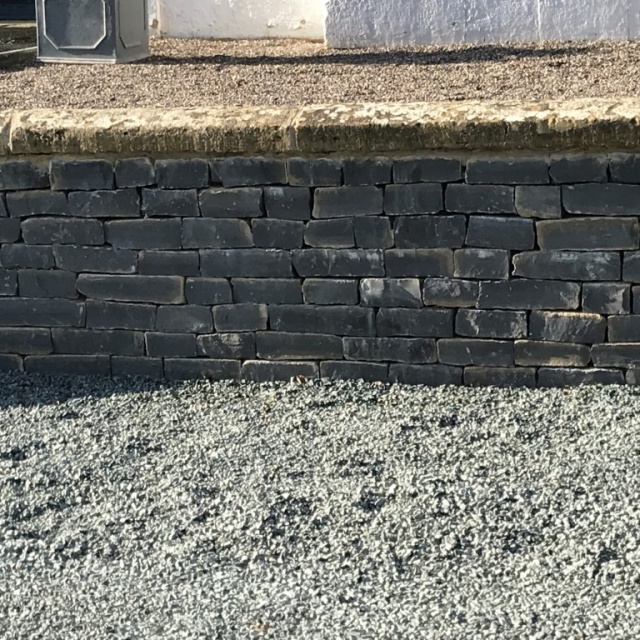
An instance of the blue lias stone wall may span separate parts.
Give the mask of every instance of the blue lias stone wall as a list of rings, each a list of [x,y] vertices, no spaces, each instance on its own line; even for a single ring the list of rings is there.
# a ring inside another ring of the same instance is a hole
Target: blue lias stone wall
[[[640,156],[627,154],[512,157],[267,158],[263,157],[0,160],[0,368],[27,372],[257,380],[334,377],[423,384],[500,384],[553,386],[595,382],[635,384],[640,378],[640,285],[640,182]]]

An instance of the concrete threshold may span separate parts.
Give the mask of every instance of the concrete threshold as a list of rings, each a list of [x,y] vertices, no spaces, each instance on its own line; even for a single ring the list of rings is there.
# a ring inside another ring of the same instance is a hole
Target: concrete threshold
[[[18,110],[0,111],[0,156],[52,154],[94,154],[143,155],[210,154],[222,155],[243,154],[290,155],[391,153],[500,151],[525,152],[640,150],[640,98],[620,99],[590,99],[548,102],[497,102],[479,101],[396,104],[387,103],[373,104],[264,107],[224,107],[184,109]]]

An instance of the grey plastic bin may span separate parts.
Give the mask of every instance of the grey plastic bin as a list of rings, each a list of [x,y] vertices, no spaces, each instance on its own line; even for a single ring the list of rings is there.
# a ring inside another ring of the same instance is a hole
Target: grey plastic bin
[[[83,63],[112,63],[129,62],[142,59],[149,55],[149,30],[146,0],[36,0],[38,40],[38,59],[47,62]]]

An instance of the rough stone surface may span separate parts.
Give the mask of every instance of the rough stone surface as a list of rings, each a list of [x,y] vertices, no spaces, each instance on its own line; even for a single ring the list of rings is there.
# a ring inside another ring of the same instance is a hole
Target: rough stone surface
[[[456,216],[410,216],[397,218],[394,225],[395,245],[401,249],[436,248],[460,248],[464,246],[467,227],[466,217],[460,215]],[[468,242],[469,246],[476,246]]]
[[[303,333],[326,334],[345,336],[375,336],[375,323],[373,310],[354,306],[333,306],[318,307],[303,305],[281,305],[270,307],[269,312],[270,330],[291,333]]]
[[[456,313],[455,330],[457,335],[469,337],[501,339],[514,339],[527,337],[528,326],[527,313],[520,311],[505,311],[462,309]]]
[[[544,340],[554,342],[563,342],[593,344],[604,342],[607,326],[607,322],[605,318],[597,314],[565,312],[533,311],[530,316],[529,337],[534,340]],[[620,320],[620,317],[613,320]]]
[[[619,254],[612,252],[600,252],[592,251],[588,252],[564,251],[537,251],[521,253],[513,257],[514,275],[522,277],[535,279],[601,281],[616,280],[620,278],[621,267]]]
[[[515,209],[517,214],[522,217],[527,218],[552,219],[561,218],[562,214],[562,208],[561,191],[560,187],[546,186],[516,186],[515,191]]]

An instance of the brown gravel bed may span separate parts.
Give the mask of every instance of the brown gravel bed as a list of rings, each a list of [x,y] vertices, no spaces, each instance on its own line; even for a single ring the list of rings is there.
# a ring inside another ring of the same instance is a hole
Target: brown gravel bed
[[[178,40],[169,39],[152,41],[152,57],[144,62],[120,66],[48,65],[32,62],[0,70],[0,108],[197,107],[219,105],[263,105],[377,102],[404,102],[475,99],[509,99],[538,100],[601,97],[640,96],[640,42],[567,42],[497,45],[405,48],[398,50],[330,50],[320,43],[285,40],[234,41]]]

